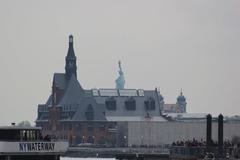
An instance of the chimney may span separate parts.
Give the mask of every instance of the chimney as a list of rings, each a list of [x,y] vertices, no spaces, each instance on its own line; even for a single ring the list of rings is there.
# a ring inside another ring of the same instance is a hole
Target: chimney
[[[212,118],[211,114],[208,114],[206,118],[207,118],[207,124],[206,125],[207,129],[206,127],[207,131],[206,133],[207,133],[206,137],[207,149],[208,151],[210,146],[211,148],[212,144]]]
[[[223,116],[221,113],[218,117],[218,143],[219,155],[222,156],[223,152]]]

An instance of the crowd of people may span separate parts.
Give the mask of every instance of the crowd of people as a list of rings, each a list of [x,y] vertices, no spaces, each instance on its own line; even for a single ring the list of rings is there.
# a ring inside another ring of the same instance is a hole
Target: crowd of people
[[[199,147],[206,146],[206,140],[205,142],[202,138],[200,141],[194,138],[191,140],[183,140],[177,141],[172,143],[172,146],[177,146],[192,147]],[[229,140],[225,140],[223,144],[225,148],[226,147],[233,147],[233,145]],[[214,141],[212,141],[211,144],[211,146],[218,146],[218,143]]]
[[[203,141],[202,139],[199,141],[194,138],[191,140],[183,140],[177,141],[172,143],[172,146],[183,146],[188,147],[193,146],[197,147],[195,146],[206,146],[206,141]]]

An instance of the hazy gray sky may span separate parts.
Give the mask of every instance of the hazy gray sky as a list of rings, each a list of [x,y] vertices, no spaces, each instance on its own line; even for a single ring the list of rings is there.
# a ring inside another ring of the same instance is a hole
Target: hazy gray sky
[[[240,62],[240,0],[234,0],[133,0],[96,0],[76,1],[70,0],[62,1],[58,0],[52,1],[44,0],[38,1],[28,0],[0,0],[0,71],[1,75],[0,86],[0,124],[7,124],[13,121],[29,120],[33,122],[36,118],[37,112],[37,104],[45,102],[51,91],[53,72],[64,72],[65,58],[68,47],[68,35],[73,33],[75,51],[77,58],[78,78],[84,89],[97,88],[114,88],[118,70],[117,61],[121,59],[126,81],[126,88],[134,88],[153,89],[159,86],[166,103],[175,103],[181,87],[187,99],[187,112],[195,112],[208,113],[230,115],[240,114]]]

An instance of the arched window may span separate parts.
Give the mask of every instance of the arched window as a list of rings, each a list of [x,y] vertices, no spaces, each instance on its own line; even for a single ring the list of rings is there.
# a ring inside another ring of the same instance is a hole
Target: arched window
[[[106,108],[108,110],[116,110],[116,100],[112,97],[108,98],[105,102]]]
[[[129,98],[126,102],[125,100],[125,106],[127,110],[136,110],[136,102],[134,98],[133,97]]]
[[[151,97],[149,98],[145,101],[144,102],[146,111],[147,110],[155,110],[155,100]]]
[[[93,120],[94,118],[94,112],[93,108],[91,104],[89,104],[85,113],[86,119],[89,120]]]

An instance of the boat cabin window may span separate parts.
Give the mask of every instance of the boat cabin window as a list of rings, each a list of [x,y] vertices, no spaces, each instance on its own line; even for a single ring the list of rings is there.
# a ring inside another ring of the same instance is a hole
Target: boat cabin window
[[[41,134],[41,130],[36,129],[32,130],[34,129],[0,129],[0,141],[26,141],[41,140],[43,139]]]

